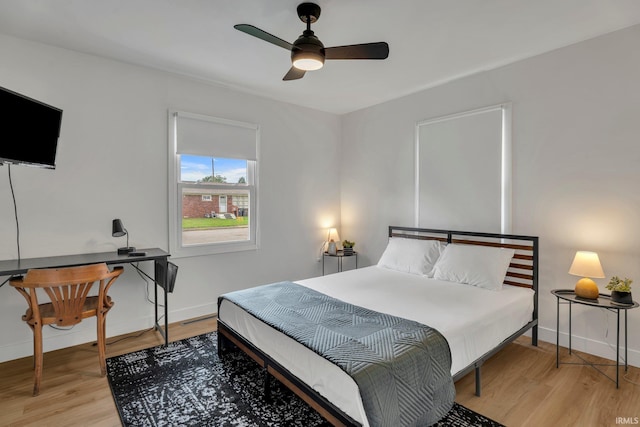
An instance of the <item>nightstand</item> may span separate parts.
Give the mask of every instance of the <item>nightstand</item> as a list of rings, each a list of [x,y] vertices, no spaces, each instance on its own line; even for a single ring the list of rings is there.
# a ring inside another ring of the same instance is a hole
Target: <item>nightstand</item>
[[[358,267],[357,263],[358,253],[354,251],[351,255],[346,255],[341,249],[334,255],[330,254],[327,252],[323,252],[322,263],[322,271],[323,277],[325,274],[325,258],[337,258],[337,272],[343,272],[343,261],[345,258],[354,260],[355,267],[353,268],[357,269]]]
[[[602,374],[616,383],[616,388],[619,387],[620,345],[620,311],[624,312],[624,339],[625,345],[624,352],[624,359],[625,371],[628,371],[627,345],[628,347],[627,334],[627,312],[631,309],[636,308],[640,305],[636,301],[631,305],[620,305],[611,301],[610,295],[600,293],[597,300],[589,300],[577,297],[573,290],[565,289],[558,289],[550,291],[557,299],[556,347],[556,367],[558,368],[560,364],[569,364],[588,365],[592,367]],[[569,344],[568,348],[570,356],[572,354],[571,337],[572,337],[571,322],[571,309],[573,304],[577,304],[604,309],[617,313],[616,339],[616,364],[594,364],[587,361],[579,355],[575,354],[583,362],[560,362],[559,351],[559,328],[560,306],[562,304],[568,305],[569,325]],[[610,377],[598,368],[598,366],[616,366],[616,376],[615,381]]]

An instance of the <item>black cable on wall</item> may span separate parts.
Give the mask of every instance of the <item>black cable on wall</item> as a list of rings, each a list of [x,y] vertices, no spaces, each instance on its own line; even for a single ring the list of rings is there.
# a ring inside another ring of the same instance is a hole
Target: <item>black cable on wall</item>
[[[19,263],[21,258],[20,247],[20,235],[17,208],[14,189],[12,181],[11,170],[11,164],[7,164],[8,168],[8,174],[10,187],[14,206],[14,211],[16,226],[16,241],[17,247],[18,261]]]

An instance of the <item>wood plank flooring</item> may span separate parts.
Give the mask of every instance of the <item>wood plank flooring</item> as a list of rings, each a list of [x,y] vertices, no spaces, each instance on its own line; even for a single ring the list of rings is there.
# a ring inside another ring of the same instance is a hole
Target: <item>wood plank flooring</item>
[[[474,373],[471,373],[456,383],[457,402],[508,426],[616,426],[633,423],[640,415],[640,387],[621,378],[620,389],[616,390],[614,383],[589,367],[561,365],[559,370],[555,366],[555,345],[542,342],[539,347],[531,347],[529,339],[522,337],[486,362],[482,369],[483,384],[482,397],[475,397]],[[0,364],[0,426],[121,426],[106,378],[100,377],[96,348],[91,343],[46,353],[41,394],[32,398],[32,357],[25,358]],[[135,334],[110,339],[107,353],[109,357],[161,344],[162,338],[155,331],[146,331],[139,336]],[[215,319],[170,325],[170,338],[175,340],[208,332],[216,329]],[[631,367],[626,376],[630,380],[640,384],[640,369]],[[615,375],[615,368],[606,368],[609,375]],[[590,357],[593,361],[606,362],[595,357]],[[570,357],[564,351],[563,358]]]
[[[457,402],[508,426],[585,426],[617,426],[623,424],[619,417],[635,420],[640,419],[640,397],[640,369],[631,366],[623,379],[624,368],[621,369],[620,388],[616,389],[615,383],[589,366],[565,365],[556,368],[556,345],[540,342],[538,347],[531,346],[529,338],[520,337],[516,342],[508,346],[485,363],[482,369],[483,377],[482,397],[474,396],[474,377],[469,374],[456,383]],[[580,362],[576,355],[570,356],[565,348],[561,348],[561,361]],[[584,358],[594,363],[613,363],[594,356],[582,354]],[[602,370],[615,379],[615,367]]]

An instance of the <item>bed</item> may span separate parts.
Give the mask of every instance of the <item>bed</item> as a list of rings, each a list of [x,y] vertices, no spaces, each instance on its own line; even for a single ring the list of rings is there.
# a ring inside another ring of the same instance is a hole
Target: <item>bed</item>
[[[538,237],[425,229],[390,226],[389,231],[389,244],[378,265],[321,277],[296,281],[298,286],[368,309],[428,325],[440,332],[450,347],[450,375],[454,381],[476,369],[476,394],[481,395],[480,368],[483,362],[517,337],[531,330],[532,344],[537,346]],[[370,426],[358,385],[343,369],[257,317],[245,308],[222,296],[218,304],[218,337],[221,356],[229,348],[236,347],[244,351],[265,368],[265,391],[268,397],[268,379],[273,376],[291,389],[334,425]],[[494,258],[498,255],[505,269],[494,268]]]

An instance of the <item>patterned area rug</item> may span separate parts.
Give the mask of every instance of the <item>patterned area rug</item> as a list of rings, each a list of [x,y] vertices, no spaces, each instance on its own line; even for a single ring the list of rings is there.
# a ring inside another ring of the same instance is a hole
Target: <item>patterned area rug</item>
[[[229,351],[222,360],[217,357],[217,336],[215,332],[171,343],[166,347],[160,346],[107,359],[108,379],[123,426],[217,426],[295,426],[306,427],[330,425],[304,402],[276,380],[271,380],[272,402],[266,403],[262,400],[264,380],[263,370],[251,359],[240,351]],[[501,425],[456,403],[444,419],[437,423],[437,427],[501,426]]]

